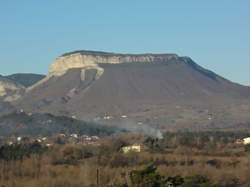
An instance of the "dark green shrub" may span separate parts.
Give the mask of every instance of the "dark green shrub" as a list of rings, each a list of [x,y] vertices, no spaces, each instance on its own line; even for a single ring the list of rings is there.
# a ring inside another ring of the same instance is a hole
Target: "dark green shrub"
[[[245,152],[250,152],[250,144],[246,144],[248,145],[245,145]]]
[[[0,160],[8,160],[6,161],[15,160],[20,160],[24,158],[25,157],[29,157],[32,155],[41,155],[49,149],[47,147],[43,146],[37,142],[33,142],[35,143],[16,144],[10,145],[4,145],[0,147]]]
[[[150,165],[140,170],[135,170],[130,173],[131,186],[134,187],[171,187],[169,186],[174,187],[180,186],[184,183],[184,179],[180,176],[170,177],[165,177],[156,172],[156,167],[152,166],[154,165]]]
[[[165,182],[164,177],[160,175],[160,174],[156,172],[156,167],[152,166],[154,165],[150,165],[140,170],[135,170],[130,173],[131,187],[159,187],[163,186]]]
[[[207,177],[199,175],[193,175],[195,176],[191,176],[185,177],[183,187],[211,187],[213,186],[209,179]]]

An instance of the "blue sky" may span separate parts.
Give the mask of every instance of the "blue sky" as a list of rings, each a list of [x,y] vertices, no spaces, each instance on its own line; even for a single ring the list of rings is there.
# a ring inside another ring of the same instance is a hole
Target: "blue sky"
[[[250,85],[250,0],[211,0],[207,1],[195,0],[110,0],[45,0],[41,1],[29,0],[1,0],[0,7],[0,74],[9,74],[20,72],[47,73],[50,64],[58,56],[66,52],[83,49],[130,53],[175,53],[181,56],[189,56],[199,64],[233,81],[246,85]]]

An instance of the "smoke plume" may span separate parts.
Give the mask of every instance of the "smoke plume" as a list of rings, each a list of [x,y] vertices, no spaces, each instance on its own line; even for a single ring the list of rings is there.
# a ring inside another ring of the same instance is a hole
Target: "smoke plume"
[[[132,120],[128,119],[127,120],[123,120],[121,123],[121,127],[124,129],[134,133],[137,134],[145,135],[150,136],[156,138],[162,139],[163,137],[163,136],[160,130],[158,129],[153,128],[146,124],[140,124],[140,125]]]

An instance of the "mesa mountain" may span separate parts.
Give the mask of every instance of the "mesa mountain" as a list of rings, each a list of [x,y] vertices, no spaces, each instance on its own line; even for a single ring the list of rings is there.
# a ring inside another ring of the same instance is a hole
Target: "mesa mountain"
[[[2,109],[2,113],[11,111],[23,111],[27,113],[50,113],[56,115],[62,115],[79,119],[90,120],[107,123],[119,126],[134,126],[146,124],[163,129],[186,129],[190,128],[197,129],[226,128],[248,127],[250,120],[250,87],[240,85],[232,82],[198,65],[190,57],[181,57],[175,54],[124,54],[90,51],[74,51],[76,52],[67,53],[57,58],[51,65],[49,73],[46,77],[37,77],[38,82],[35,81],[28,84],[22,84],[18,78],[0,78],[0,82],[2,86],[0,90],[0,97]]]

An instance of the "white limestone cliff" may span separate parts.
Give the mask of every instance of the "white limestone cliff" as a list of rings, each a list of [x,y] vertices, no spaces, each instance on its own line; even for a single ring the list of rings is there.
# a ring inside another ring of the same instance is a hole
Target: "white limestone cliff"
[[[98,73],[98,77],[99,76],[103,73],[103,69],[97,64],[107,63],[112,64],[126,63],[141,62],[148,63],[156,61],[161,61],[172,58],[177,58],[177,55],[160,54],[158,55],[153,54],[137,55],[116,54],[110,53],[87,52],[86,53],[82,52],[81,52],[77,53],[73,53],[68,55],[62,56],[58,58],[52,63],[50,68],[49,75],[59,76],[64,74],[68,69],[75,68],[97,69]]]

